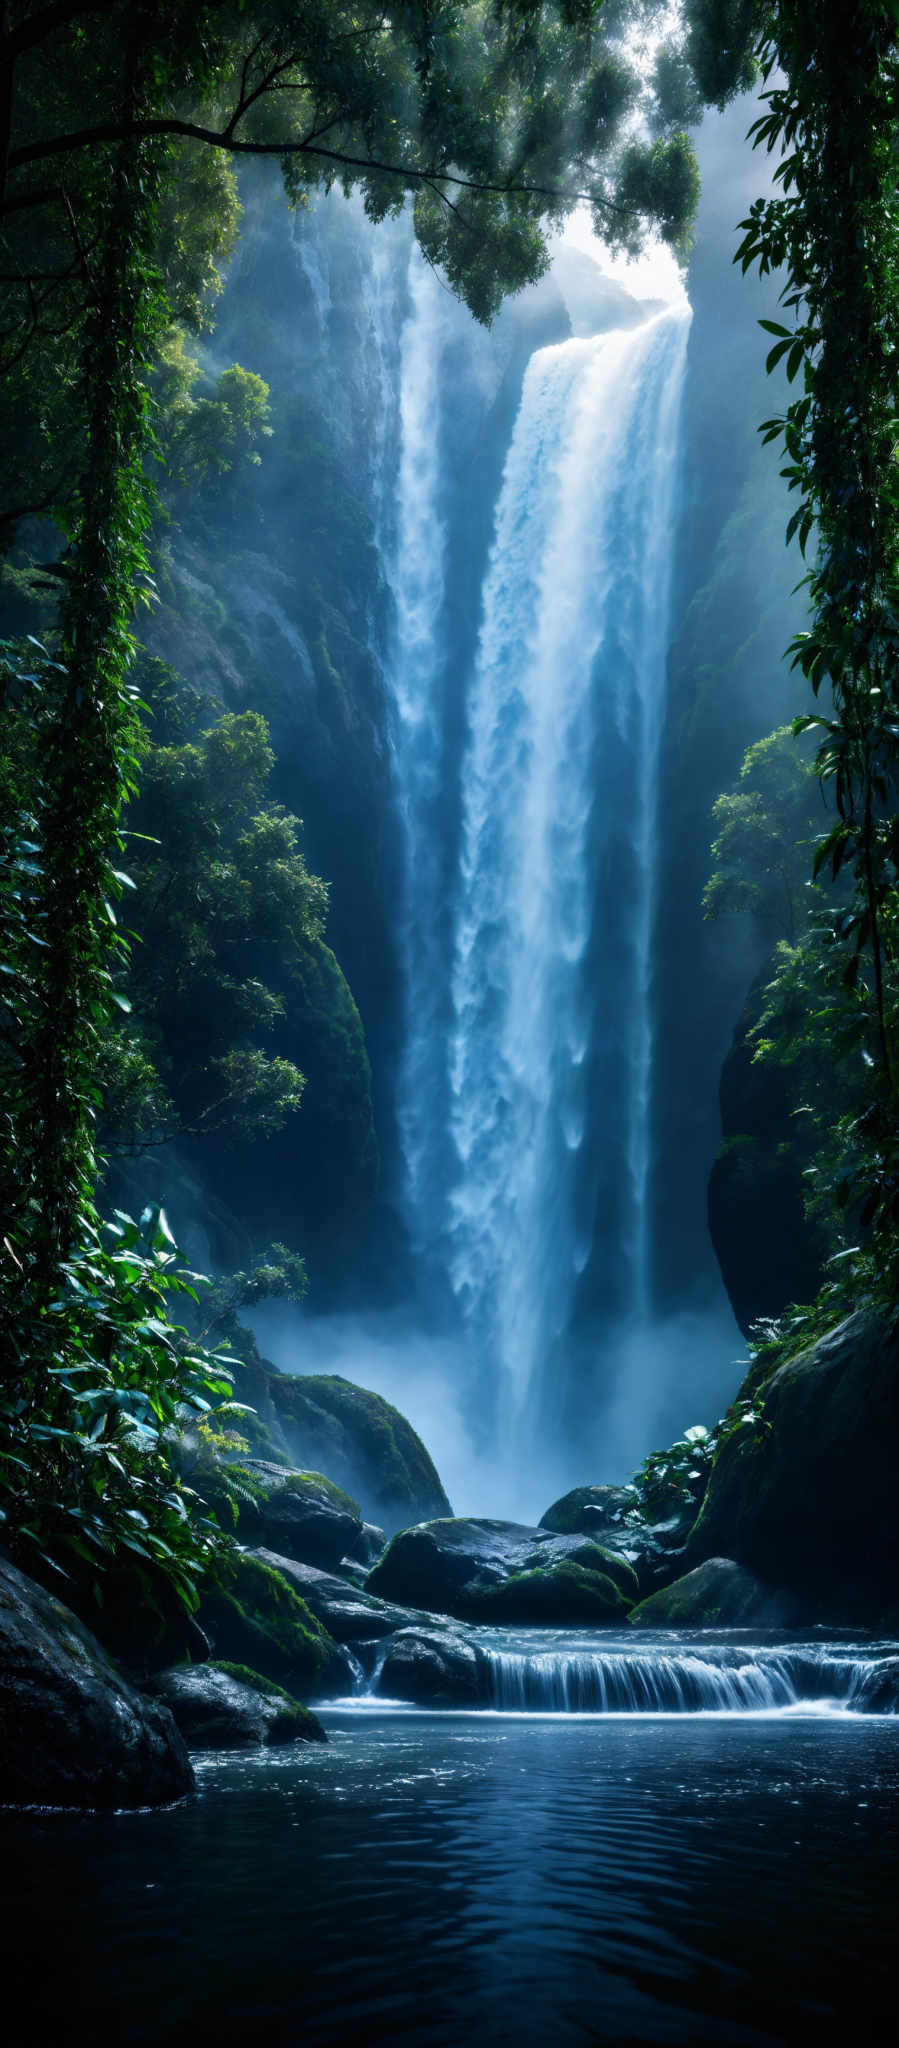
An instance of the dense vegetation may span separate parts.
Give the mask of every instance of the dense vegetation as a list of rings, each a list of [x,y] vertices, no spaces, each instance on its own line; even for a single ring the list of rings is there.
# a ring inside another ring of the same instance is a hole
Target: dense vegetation
[[[122,1139],[132,1152],[177,1130],[271,1129],[298,1107],[303,1077],[289,1053],[266,1046],[286,1002],[263,956],[272,937],[289,978],[321,941],[324,890],[304,868],[292,819],[263,802],[268,736],[255,715],[205,724],[199,710],[180,735],[142,731],[146,686],[160,711],[160,673],[135,665],[134,607],[151,596],[167,488],[200,489],[247,458],[268,426],[266,386],[235,364],[204,391],[183,336],[205,323],[238,215],[230,158],[275,155],[292,204],[333,179],[361,187],[371,219],[399,210],[411,191],[419,243],[483,320],[505,295],[547,268],[546,232],[586,191],[609,239],[632,248],[651,223],[682,247],[695,197],[694,157],[683,133],[684,64],[671,50],[645,88],[618,40],[640,5],[465,5],[443,18],[413,6],[396,22],[338,5],[128,8],[113,4],[13,8],[4,13],[1,195],[6,293],[0,433],[6,546],[26,518],[44,517],[50,539],[36,584],[57,593],[40,639],[7,646],[2,677],[8,721],[2,935],[5,980],[2,1131],[4,1415],[9,1430],[1,1477],[10,1539],[51,1563],[76,1556],[90,1568],[122,1542],[172,1577],[187,1600],[215,1530],[197,1519],[172,1471],[166,1437],[184,1412],[228,1393],[221,1365],[168,1319],[167,1295],[193,1291],[159,1212],[103,1223],[98,1207],[101,1154]],[[131,810],[142,777],[152,819]],[[628,124],[639,102],[647,118],[642,142]],[[139,907],[121,918],[136,881]]]
[[[783,321],[770,321],[769,370],[783,363],[797,395],[762,428],[764,441],[781,445],[785,477],[798,502],[787,527],[811,565],[804,579],[810,618],[789,649],[795,671],[810,682],[819,704],[793,722],[794,748],[782,732],[749,752],[739,787],[716,806],[715,870],[706,895],[709,914],[742,908],[765,922],[776,945],[750,1033],[753,1057],[786,1069],[795,1136],[784,1137],[802,1156],[809,1223],[826,1269],[818,1302],[790,1310],[782,1336],[791,1347],[871,1294],[895,1305],[899,1243],[895,1078],[896,986],[896,526],[893,363],[897,318],[894,201],[896,47],[893,10],[872,5],[852,9],[851,31],[829,11],[798,5],[763,10],[760,62],[768,89],[753,134],[756,145],[776,154],[781,195],[752,207],[738,255],[743,265],[784,273]],[[824,802],[813,800],[800,750],[806,732],[820,742],[814,764]],[[779,1331],[763,1333],[777,1357]]]
[[[10,549],[25,520],[42,519],[41,547],[12,571],[27,623],[42,605],[41,637],[7,643],[3,656],[2,1127],[3,1500],[14,1546],[93,1567],[119,1545],[168,1575],[188,1601],[217,1536],[174,1475],[166,1437],[189,1412],[228,1397],[227,1365],[171,1321],[169,1296],[195,1292],[158,1208],[103,1218],[103,1160],[185,1135],[255,1138],[278,1129],[299,1108],[304,1076],[284,1018],[328,989],[364,1083],[365,1050],[323,939],[326,886],[306,870],[293,817],[269,801],[270,737],[258,712],[221,716],[137,647],[135,609],[152,594],[177,493],[201,496],[254,460],[272,422],[264,381],[238,364],[205,381],[187,339],[210,319],[218,271],[238,228],[233,158],[275,156],[292,204],[339,178],[377,222],[412,199],[419,244],[481,320],[547,267],[547,234],[584,194],[607,241],[632,250],[652,225],[683,252],[696,194],[695,162],[682,125],[761,75],[768,89],[755,140],[779,155],[779,195],[751,209],[740,258],[787,276],[768,363],[783,363],[797,395],[764,432],[782,447],[797,506],[787,534],[808,558],[809,624],[792,651],[820,704],[796,725],[821,739],[815,770],[833,799],[829,829],[819,830],[802,753],[790,768],[781,737],[754,751],[739,790],[720,806],[711,907],[747,909],[784,930],[758,1031],[759,1053],[794,1066],[811,1137],[810,1168],[839,1267],[817,1316],[874,1289],[894,1303],[899,1269],[899,1140],[896,1122],[897,944],[895,470],[895,21],[892,6],[859,4],[843,19],[807,0],[694,0],[643,82],[621,39],[654,13],[639,0],[409,6],[395,21],[330,0],[256,7],[58,7],[14,6],[3,16],[2,227],[8,310],[0,337],[1,530]],[[805,912],[794,850],[797,818],[835,892]],[[273,1285],[302,1286],[296,1245],[268,1265]]]

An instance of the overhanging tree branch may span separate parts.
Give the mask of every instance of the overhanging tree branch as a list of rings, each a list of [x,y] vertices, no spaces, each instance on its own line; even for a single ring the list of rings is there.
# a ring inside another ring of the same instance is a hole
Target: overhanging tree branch
[[[221,131],[174,118],[158,118],[127,127],[113,121],[27,145],[9,153],[9,174],[56,157],[103,144],[169,138],[192,140],[237,155],[283,158],[306,156],[334,164],[338,168],[390,176],[410,187],[449,184],[455,188],[489,196],[542,198],[570,203],[587,203],[627,219],[630,211],[594,191],[534,184],[471,179],[439,166],[414,166],[327,148],[303,138],[270,142],[239,139],[232,134],[230,121]],[[3,212],[43,203],[56,189],[44,189],[33,196],[19,194],[3,201]]]

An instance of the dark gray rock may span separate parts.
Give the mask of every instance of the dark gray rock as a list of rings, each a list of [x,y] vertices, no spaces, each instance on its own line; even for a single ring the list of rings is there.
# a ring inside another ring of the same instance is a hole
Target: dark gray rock
[[[307,1571],[319,1578],[314,1569],[268,1553],[238,1552],[219,1563],[217,1584],[206,1591],[201,1604],[201,1615],[217,1659],[245,1666],[287,1687],[292,1695],[306,1700],[346,1692],[351,1669],[345,1654],[302,1597],[302,1586],[287,1575]]]
[[[458,1518],[437,1520],[396,1535],[366,1581],[370,1590],[383,1597],[473,1621],[557,1624],[621,1619],[638,1594],[638,1580],[628,1560],[579,1536],[556,1536],[545,1530],[499,1521]]]
[[[216,1473],[192,1481],[203,1495],[217,1510],[225,1526],[229,1526],[227,1503],[217,1497],[226,1495],[236,1511],[239,1540],[248,1544],[261,1545],[323,1569],[332,1569],[361,1538],[363,1525],[356,1503],[331,1481],[319,1473],[287,1469],[267,1460],[243,1458],[222,1466]]]
[[[281,1687],[240,1665],[209,1663],[197,1666],[183,1665],[157,1675],[148,1686],[154,1698],[160,1700],[170,1711],[187,1744],[195,1750],[285,1745],[296,1741],[325,1741],[325,1734],[318,1719]]]
[[[796,1615],[796,1602],[788,1595],[767,1585],[731,1559],[718,1557],[709,1559],[662,1590],[657,1591],[632,1609],[627,1621],[633,1626],[653,1628],[696,1628],[757,1626],[774,1628],[790,1626]]]
[[[857,1712],[890,1715],[899,1714],[899,1655],[880,1660],[865,1676],[849,1703],[852,1710]]]
[[[391,1638],[377,1678],[376,1691],[381,1696],[430,1707],[480,1706],[490,1697],[486,1660],[479,1649],[457,1632],[405,1629]]]
[[[325,1573],[315,1568],[262,1549],[251,1554],[257,1561],[282,1576],[296,1592],[319,1623],[338,1644],[351,1644],[383,1638],[417,1618],[406,1607],[389,1603],[358,1587],[349,1579]]]
[[[382,1397],[337,1375],[307,1375],[296,1377],[270,1371],[266,1375],[266,1394],[279,1429],[299,1467],[323,1471],[361,1504],[363,1517],[391,1532],[430,1517],[452,1513],[450,1505],[427,1450],[406,1418]]]
[[[784,1364],[760,1387],[751,1374],[742,1393],[753,1405],[735,1409],[725,1424],[702,1509],[688,1541],[685,1562],[688,1567],[714,1555],[735,1558],[768,1583],[788,1588],[802,1603],[803,1620],[868,1621],[895,1608],[899,1559],[899,1338],[892,1320],[861,1309],[828,1334]]]
[[[137,1807],[170,1803],[193,1790],[194,1779],[184,1743],[166,1707],[145,1700],[122,1676],[90,1632],[63,1603],[4,1560],[0,1560],[0,1802],[85,1808]]]
[[[722,1146],[712,1168],[707,1192],[710,1235],[736,1319],[745,1335],[759,1318],[780,1316],[789,1303],[813,1301],[819,1289],[828,1249],[820,1224],[808,1215],[804,1174],[815,1156],[798,1110],[796,1069],[758,1059],[755,1035],[775,965],[770,958],[748,995],[720,1076]]]
[[[539,1527],[552,1533],[565,1535],[578,1534],[586,1535],[609,1547],[627,1549],[629,1538],[636,1533],[627,1525],[636,1505],[637,1496],[634,1487],[609,1485],[597,1486],[588,1485],[575,1488],[555,1502],[542,1517]]]
[[[383,1529],[373,1524],[365,1522],[362,1526],[361,1532],[347,1548],[342,1563],[349,1561],[355,1564],[361,1564],[367,1571],[375,1564],[383,1553],[387,1543],[387,1536]]]

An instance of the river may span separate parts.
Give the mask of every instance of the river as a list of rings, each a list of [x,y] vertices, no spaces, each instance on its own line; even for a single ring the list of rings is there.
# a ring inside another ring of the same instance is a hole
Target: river
[[[75,2041],[325,2048],[358,2041],[435,2048],[651,2043],[883,2042],[893,2038],[892,1959],[899,1780],[899,1718],[851,1713],[823,1702],[754,1713],[431,1713],[370,1700],[324,1708],[329,1744],[198,1758],[198,1796],[175,1810],[116,1816],[8,1815],[3,1875],[6,1986],[23,1985],[22,2018],[7,2036],[9,2048]]]

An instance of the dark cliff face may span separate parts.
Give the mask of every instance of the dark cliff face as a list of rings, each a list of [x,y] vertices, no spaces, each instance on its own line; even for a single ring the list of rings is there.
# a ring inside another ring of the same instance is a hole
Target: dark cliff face
[[[813,1300],[820,1286],[826,1247],[821,1231],[804,1213],[804,1174],[811,1157],[802,1142],[802,1127],[795,1114],[797,1103],[789,1072],[770,1062],[754,1062],[752,1032],[761,1011],[766,972],[757,979],[744,1006],[721,1074],[720,1095],[722,1142],[709,1179],[708,1215],[711,1239],[737,1321],[745,1335],[758,1319],[778,1317],[789,1304]]]
[[[783,547],[789,504],[771,450],[760,445],[757,424],[778,408],[778,380],[764,375],[766,343],[757,321],[778,315],[779,280],[743,276],[734,262],[738,222],[771,170],[742,141],[755,109],[743,100],[722,117],[710,115],[697,137],[704,182],[688,284],[694,315],[689,344],[684,422],[685,463],[665,729],[662,741],[655,976],[655,1276],[658,1308],[674,1308],[692,1288],[708,1292],[718,1285],[707,1225],[706,1186],[720,1138],[715,1084],[745,997],[768,949],[746,919],[704,921],[701,895],[709,873],[713,802],[736,778],[745,748],[805,707],[782,653],[802,621],[798,554]]]

